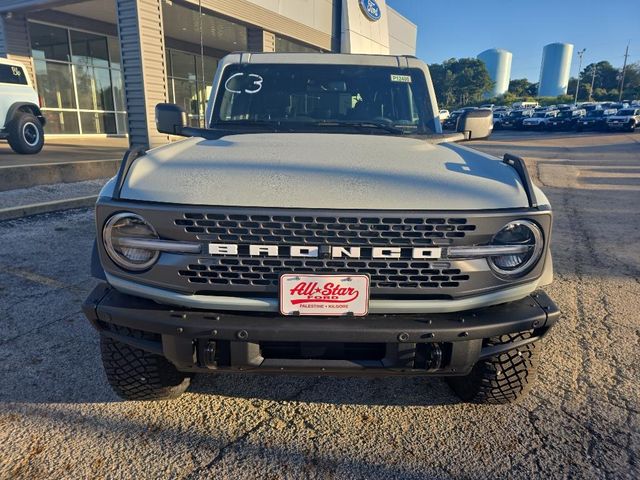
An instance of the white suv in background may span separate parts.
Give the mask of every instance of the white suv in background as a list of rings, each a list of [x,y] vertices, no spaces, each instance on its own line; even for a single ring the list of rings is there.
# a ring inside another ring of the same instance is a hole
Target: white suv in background
[[[533,116],[524,120],[522,124],[524,129],[535,129],[542,130],[546,129],[548,123],[551,119],[556,117],[558,114],[558,110],[552,110],[550,111],[541,111],[535,112]]]
[[[0,59],[0,139],[6,139],[11,147],[16,153],[25,154],[35,154],[41,151],[44,144],[44,129],[45,119],[40,110],[38,97],[22,64],[5,59]]]

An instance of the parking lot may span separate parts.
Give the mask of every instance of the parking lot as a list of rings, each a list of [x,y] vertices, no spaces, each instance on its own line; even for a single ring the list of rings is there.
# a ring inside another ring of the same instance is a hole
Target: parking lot
[[[3,326],[0,337],[0,478],[354,478],[640,478],[640,323],[640,134],[504,132],[468,145],[499,156],[508,151],[526,157],[535,182],[543,188],[555,210],[553,247],[556,282],[547,290],[563,312],[561,320],[547,337],[539,381],[531,394],[518,405],[496,406],[460,405],[442,380],[415,378],[351,378],[260,376],[197,376],[188,394],[170,403],[122,402],[109,390],[100,365],[98,337],[80,312],[80,304],[95,282],[89,278],[89,259],[94,227],[90,210],[77,210],[0,223],[0,308]]]

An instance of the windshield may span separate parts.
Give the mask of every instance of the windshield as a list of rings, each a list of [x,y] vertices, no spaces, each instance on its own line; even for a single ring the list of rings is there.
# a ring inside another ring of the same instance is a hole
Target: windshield
[[[624,110],[619,110],[617,113],[618,116],[633,116],[635,113],[635,111],[631,109],[622,109]]]
[[[315,64],[234,64],[225,68],[221,82],[221,90],[216,97],[211,124],[211,128],[262,128],[291,131],[301,130],[356,129],[360,132],[363,125],[369,128],[368,132],[378,134],[432,134],[434,122],[423,72],[419,69],[401,69],[393,67]]]
[[[588,112],[587,113],[587,117],[600,117],[604,115],[604,111],[602,110],[593,110]]]
[[[566,118],[571,117],[574,115],[573,111],[568,110],[566,111],[561,111],[558,115],[559,118]]]
[[[533,118],[543,118],[547,117],[548,114],[545,112],[538,112],[533,115]]]
[[[514,111],[509,113],[509,117],[519,117],[523,116],[523,112],[521,111]]]

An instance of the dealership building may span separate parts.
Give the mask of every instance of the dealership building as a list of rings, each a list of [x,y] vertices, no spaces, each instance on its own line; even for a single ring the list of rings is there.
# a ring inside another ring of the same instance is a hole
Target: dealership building
[[[231,51],[274,52],[335,52],[415,55],[417,27],[388,6],[384,0],[0,0],[0,56],[22,62],[38,93],[42,110],[47,119],[45,130],[48,135],[128,135],[131,144],[153,146],[164,143],[169,139],[155,130],[154,108],[157,103],[169,101],[180,105],[187,111],[191,125],[203,126],[206,101],[218,60]]]

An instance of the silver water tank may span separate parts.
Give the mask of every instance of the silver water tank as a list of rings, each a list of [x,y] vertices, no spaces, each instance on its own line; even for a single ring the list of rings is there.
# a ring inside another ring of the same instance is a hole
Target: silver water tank
[[[565,95],[567,91],[574,45],[566,43],[553,43],[545,46],[543,50],[542,62],[539,81],[538,97]]]
[[[493,88],[484,94],[488,98],[495,97],[502,95],[508,91],[510,79],[512,59],[512,53],[506,50],[497,48],[493,48],[484,51],[476,57],[485,64],[491,78],[495,82]]]

